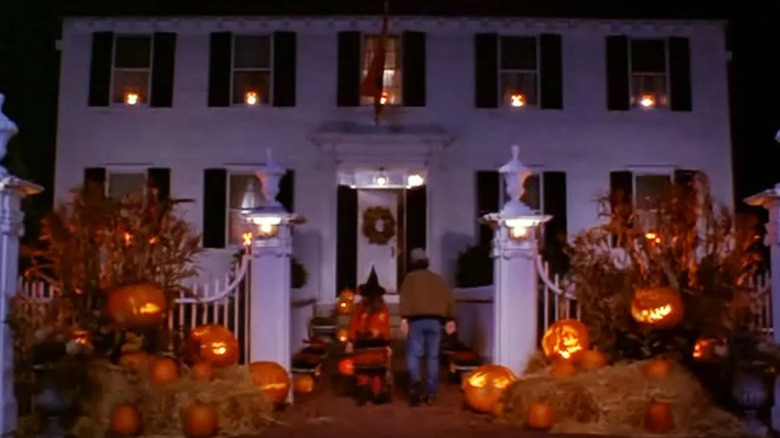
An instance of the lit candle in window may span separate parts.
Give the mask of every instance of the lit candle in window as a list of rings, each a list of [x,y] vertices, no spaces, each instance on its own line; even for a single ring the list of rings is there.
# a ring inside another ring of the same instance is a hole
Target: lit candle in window
[[[510,105],[513,107],[522,107],[526,105],[526,100],[524,94],[520,93],[515,93],[510,96]]]
[[[140,99],[138,93],[131,91],[127,91],[125,94],[125,103],[128,105],[135,105],[139,103]]]
[[[639,103],[641,107],[649,109],[654,107],[656,103],[654,96],[649,94],[643,94],[640,98]]]
[[[384,105],[388,103],[389,99],[389,93],[385,91],[384,90],[381,94],[380,100],[380,104]]]
[[[245,97],[245,103],[248,105],[252,106],[256,105],[259,101],[259,96],[257,92],[255,91],[251,91],[251,90],[246,92]]]

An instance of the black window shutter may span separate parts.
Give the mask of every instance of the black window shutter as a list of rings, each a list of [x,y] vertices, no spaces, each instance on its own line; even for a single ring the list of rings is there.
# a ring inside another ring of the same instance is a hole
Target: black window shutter
[[[673,111],[692,111],[692,106],[691,80],[690,63],[690,56],[689,39],[682,37],[671,37],[669,40],[669,59],[670,109]]]
[[[113,32],[93,32],[92,37],[92,47],[90,71],[90,79],[88,101],[88,106],[102,107],[109,106],[110,102],[112,61],[112,57],[114,37]]]
[[[625,111],[629,109],[630,105],[629,71],[628,50],[628,38],[625,36],[608,36],[606,39],[606,70],[607,92],[607,106],[608,110],[619,111]]]
[[[173,96],[176,44],[176,33],[156,32],[153,37],[153,50],[152,71],[151,92],[150,107],[172,107]]]
[[[208,107],[225,107],[230,106],[230,97],[232,50],[232,34],[229,32],[214,32],[210,36],[209,77]]]
[[[273,106],[280,107],[294,107],[296,103],[297,48],[297,40],[295,32],[275,32],[273,38],[274,43],[273,54]]]
[[[342,107],[351,107],[358,106],[360,102],[361,51],[361,33],[357,31],[345,31],[338,33],[338,41],[337,100],[337,106]]]
[[[474,78],[475,90],[475,106],[478,108],[498,108],[498,35],[494,33],[479,33],[475,35],[475,74]]]
[[[358,210],[358,201],[357,190],[347,186],[339,185],[337,195],[337,236],[338,240],[337,251],[336,275],[337,279],[337,286],[336,295],[340,291],[346,288],[355,290],[357,277],[357,244]]]
[[[477,217],[480,218],[485,214],[498,212],[500,208],[500,199],[501,181],[499,171],[478,171],[476,177],[476,191]],[[479,228],[479,244],[489,246],[494,234],[492,229],[482,224]]]
[[[295,205],[294,204],[295,178],[295,170],[288,170],[279,181],[279,191],[276,198],[282,205],[287,212],[294,212]]]
[[[621,217],[621,221],[624,227],[631,227],[631,217],[633,210],[633,173],[629,171],[614,171],[610,173],[610,200],[611,212],[617,212]],[[615,244],[617,236],[613,236],[613,244]]]
[[[94,196],[96,195],[101,197],[105,195],[105,187],[107,176],[106,168],[100,167],[93,167],[91,168],[85,168],[84,173],[84,190],[88,196]]]
[[[426,36],[424,32],[411,31],[403,32],[401,39],[402,45],[401,51],[402,67],[402,101],[404,106],[417,107],[422,107],[426,105]]]
[[[545,109],[563,109],[563,83],[562,60],[562,45],[561,36],[557,34],[542,34],[540,37],[540,89],[541,93],[540,108]]]
[[[406,253],[406,266],[410,266],[409,254],[412,249],[417,248],[426,248],[427,238],[427,190],[425,185],[416,187],[406,190],[406,220],[405,231]]]
[[[542,173],[543,189],[543,203],[544,213],[553,216],[545,225],[544,242],[544,250],[546,259],[550,264],[553,273],[562,274],[567,271],[568,261],[564,249],[566,245],[567,233],[567,196],[566,173],[559,171],[551,171]]]
[[[166,200],[170,198],[170,168],[149,168],[147,171],[147,185],[148,189],[157,191],[157,200]]]
[[[676,169],[674,173],[674,184],[681,188],[686,194],[693,194],[694,190],[693,183],[696,176],[700,174],[700,172],[695,170],[685,169]]]
[[[227,169],[215,168],[204,170],[203,227],[203,232],[202,236],[204,248],[224,248],[226,243],[226,236],[227,232],[226,228],[227,202]]]

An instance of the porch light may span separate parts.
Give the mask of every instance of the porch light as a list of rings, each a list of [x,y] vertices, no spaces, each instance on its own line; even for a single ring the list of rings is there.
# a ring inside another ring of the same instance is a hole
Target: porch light
[[[261,238],[270,238],[274,237],[278,234],[278,230],[283,218],[280,214],[269,213],[265,214],[261,213],[252,213],[247,216],[247,220],[257,227],[257,235]]]
[[[124,96],[124,100],[127,105],[137,105],[140,101],[140,97],[138,93],[131,91],[127,91]]]
[[[254,106],[258,104],[259,100],[259,95],[256,91],[250,90],[245,93],[245,103],[250,106]]]
[[[388,183],[388,177],[384,175],[380,175],[375,178],[375,184],[378,186],[386,186]]]
[[[640,96],[639,103],[641,107],[645,109],[649,109],[654,108],[656,104],[656,100],[654,96],[650,94],[644,94]]]
[[[425,180],[421,175],[417,174],[412,174],[407,177],[407,187],[409,188],[418,187],[424,185],[425,181]]]
[[[517,108],[526,106],[526,98],[524,94],[520,93],[515,93],[510,96],[510,105]]]

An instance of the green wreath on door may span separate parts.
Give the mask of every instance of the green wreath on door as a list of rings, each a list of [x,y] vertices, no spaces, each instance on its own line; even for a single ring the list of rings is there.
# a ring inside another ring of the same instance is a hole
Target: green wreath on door
[[[375,206],[366,209],[363,215],[363,233],[368,239],[369,243],[379,245],[385,245],[396,235],[396,221],[391,211],[387,208],[379,206]],[[380,222],[382,225],[381,230],[378,226]]]

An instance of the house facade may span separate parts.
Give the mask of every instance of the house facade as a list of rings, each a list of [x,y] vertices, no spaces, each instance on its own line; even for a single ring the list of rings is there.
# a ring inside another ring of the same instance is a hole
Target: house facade
[[[159,195],[193,200],[183,207],[186,218],[203,233],[202,278],[223,275],[242,243],[241,209],[261,203],[264,191],[254,172],[271,158],[289,168],[276,197],[286,208],[307,218],[294,232],[294,255],[309,271],[308,286],[323,304],[335,301],[337,290],[361,283],[372,265],[391,294],[397,290],[410,248],[426,247],[433,267],[454,279],[457,255],[468,246],[489,241],[492,232],[477,223],[478,216],[498,210],[505,195],[496,169],[510,158],[510,145],[519,145],[521,161],[536,173],[526,183],[524,199],[531,207],[554,217],[544,228],[545,246],[554,251],[558,235],[571,235],[598,222],[597,197],[617,188],[630,195],[639,211],[669,183],[702,172],[708,176],[714,196],[729,207],[733,205],[725,24],[718,21],[640,21],[443,17],[390,17],[387,37],[381,113],[375,124],[373,98],[361,95],[361,82],[380,43],[381,17],[274,17],[66,18],[63,23],[55,197],[63,202],[72,188],[89,181],[102,183],[110,197],[156,188]]]

